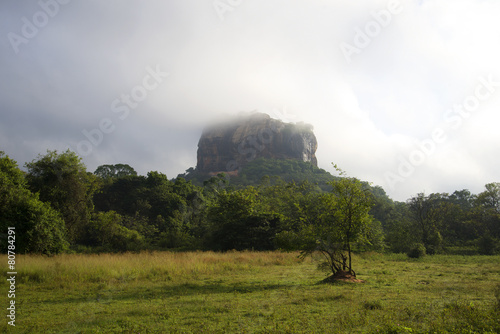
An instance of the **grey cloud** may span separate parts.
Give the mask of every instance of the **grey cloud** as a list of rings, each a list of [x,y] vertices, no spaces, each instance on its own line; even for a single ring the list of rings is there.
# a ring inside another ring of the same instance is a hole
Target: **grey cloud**
[[[24,17],[30,18],[41,8],[37,2],[4,1],[0,6],[0,102],[0,147],[23,164],[48,149],[73,147],[86,138],[81,132],[98,128],[102,119],[110,118],[115,128],[83,159],[91,171],[101,163],[128,163],[144,174],[150,170],[159,170],[172,177],[196,164],[196,143],[204,125],[224,115],[253,110],[271,113],[274,109],[286,107],[296,120],[313,124],[319,141],[318,159],[322,168],[332,171],[330,162],[335,162],[352,175],[380,184],[396,199],[402,200],[426,188],[441,192],[474,187],[498,180],[498,162],[490,156],[499,138],[495,131],[484,130],[471,119],[467,133],[450,133],[449,140],[410,177],[389,191],[383,172],[397,169],[397,154],[408,155],[417,143],[427,137],[433,128],[443,123],[442,114],[452,104],[470,94],[480,73],[500,73],[495,55],[500,51],[489,43],[498,27],[494,13],[500,14],[500,7],[490,0],[486,12],[475,1],[464,0],[465,8],[476,8],[473,15],[456,10],[461,7],[445,1],[429,2],[419,5],[412,1],[401,1],[404,10],[347,64],[339,46],[342,42],[353,43],[356,28],[363,28],[373,17],[372,12],[386,9],[388,1],[333,2],[320,0],[302,1],[243,1],[221,19],[211,1],[73,1],[59,7],[59,12],[26,44],[19,45],[19,54],[14,52],[7,37],[8,32],[20,33]],[[142,83],[147,68],[158,66],[171,74],[122,120],[112,110],[112,102]],[[470,178],[462,178],[463,170],[456,170],[457,178],[447,178],[449,167],[464,164],[464,156],[452,152],[468,151],[479,145],[487,146],[470,157],[478,168]],[[498,121],[498,99],[493,99],[476,113],[478,120]],[[469,20],[471,33],[463,34],[463,19]],[[477,139],[468,133],[483,133],[487,141]],[[473,39],[475,52],[466,50]],[[492,31],[483,28],[488,23]]]

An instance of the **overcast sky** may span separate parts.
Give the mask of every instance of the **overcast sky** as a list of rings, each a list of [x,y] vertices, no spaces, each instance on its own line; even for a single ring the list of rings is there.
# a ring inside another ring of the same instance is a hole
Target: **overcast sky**
[[[108,0],[51,0],[31,1],[3,0],[0,5],[0,149],[23,165],[48,149],[64,150],[70,148],[81,155],[90,172],[102,164],[128,163],[143,175],[152,170],[161,171],[171,178],[196,164],[197,142],[205,124],[242,112],[256,110],[288,122],[301,121],[312,124],[319,144],[317,155],[319,166],[333,173],[332,161],[351,175],[381,186],[394,199],[403,201],[418,193],[449,192],[466,189],[479,194],[487,183],[500,181],[500,0],[329,1],[325,0]]]

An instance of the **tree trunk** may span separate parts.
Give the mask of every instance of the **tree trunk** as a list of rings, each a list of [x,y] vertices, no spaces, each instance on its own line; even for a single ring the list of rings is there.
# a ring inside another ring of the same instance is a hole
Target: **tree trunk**
[[[347,245],[348,247],[348,252],[349,268],[349,273],[352,274],[353,274],[352,268],[351,251],[351,246],[349,241]]]

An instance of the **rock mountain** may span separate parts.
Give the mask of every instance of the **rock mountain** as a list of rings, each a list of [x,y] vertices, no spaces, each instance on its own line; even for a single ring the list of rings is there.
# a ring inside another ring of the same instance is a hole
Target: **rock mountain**
[[[241,114],[234,119],[206,128],[203,132],[198,144],[197,159],[197,171],[212,174],[223,172],[236,175],[240,167],[253,160],[260,157],[274,159],[294,159],[304,161],[308,161],[317,167],[317,160],[315,154],[317,147],[317,140],[312,130],[312,126],[304,123],[285,123],[279,120],[273,119],[267,114],[253,112]]]

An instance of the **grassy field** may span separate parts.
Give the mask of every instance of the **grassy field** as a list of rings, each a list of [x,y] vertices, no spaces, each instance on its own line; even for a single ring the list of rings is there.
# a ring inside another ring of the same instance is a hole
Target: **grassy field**
[[[313,260],[300,261],[295,253],[263,252],[237,252],[221,253],[203,252],[181,253],[158,252],[137,254],[103,255],[17,256],[16,309],[16,327],[7,325],[7,257],[1,255],[3,320],[0,325],[0,332],[13,333],[357,333],[500,333],[500,310],[495,292],[500,286],[500,256],[430,256],[417,260],[410,260],[404,255],[361,254],[355,257],[353,262],[359,278],[366,280],[365,284],[353,283],[319,284],[326,276],[317,270]]]

